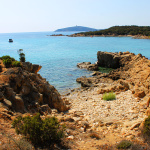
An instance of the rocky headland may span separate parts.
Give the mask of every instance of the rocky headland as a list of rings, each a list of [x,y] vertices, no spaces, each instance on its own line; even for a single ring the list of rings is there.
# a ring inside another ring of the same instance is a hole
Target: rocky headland
[[[8,108],[13,110],[13,111],[25,113],[26,112],[30,112],[44,109],[45,108],[50,111],[50,108],[54,108],[58,110],[59,111],[64,111],[68,110],[60,95],[57,90],[38,74],[37,73],[41,68],[41,66],[37,65],[32,65],[31,63],[27,62],[22,63],[22,67],[5,68],[1,60],[0,64],[2,69],[1,68],[0,79],[0,99],[1,105],[3,105]]]
[[[91,32],[86,32],[76,33],[68,36],[73,37],[131,37],[139,39],[150,39],[150,32],[149,34],[150,27],[148,26],[114,26],[112,27],[111,27],[107,29],[100,30]]]
[[[0,130],[5,132],[15,138],[19,138],[11,127],[10,123],[13,118],[17,117],[19,111],[24,115],[31,115],[36,112],[40,112],[43,118],[46,116],[56,116],[61,124],[66,124],[65,138],[70,148],[74,150],[78,149],[83,150],[110,149],[116,149],[116,144],[122,140],[129,140],[133,142],[132,149],[137,149],[141,150],[145,149],[149,150],[149,141],[143,138],[142,132],[144,119],[150,114],[149,101],[150,103],[150,60],[140,54],[136,55],[129,52],[112,53],[99,51],[97,54],[97,64],[92,64],[89,62],[85,62],[77,64],[78,67],[94,71],[94,76],[89,78],[85,77],[81,77],[77,79],[77,82],[81,83],[81,88],[72,90],[71,92],[61,96],[58,91],[37,73],[41,66],[33,65],[30,63],[24,63],[22,67],[9,68],[5,68],[1,60],[0,63],[0,110],[1,108],[0,117]],[[102,98],[103,94],[112,91],[116,93],[116,99],[111,101],[104,101]],[[98,66],[112,68],[114,69],[109,73],[102,73],[98,71]],[[0,134],[0,145],[5,146],[7,142],[7,138],[4,138],[3,134]]]

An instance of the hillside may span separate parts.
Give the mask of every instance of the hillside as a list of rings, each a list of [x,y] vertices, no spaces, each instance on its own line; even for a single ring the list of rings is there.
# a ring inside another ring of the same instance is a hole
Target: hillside
[[[97,29],[87,27],[81,26],[72,26],[74,27],[69,27],[56,30],[55,32],[65,32],[78,31],[96,31]]]
[[[105,35],[109,35],[107,36],[111,35],[115,36],[122,35],[137,35],[150,36],[150,26],[113,26],[115,27],[111,27],[107,29],[96,31],[91,32],[93,31],[81,33],[79,33],[85,36],[98,35],[98,36]]]

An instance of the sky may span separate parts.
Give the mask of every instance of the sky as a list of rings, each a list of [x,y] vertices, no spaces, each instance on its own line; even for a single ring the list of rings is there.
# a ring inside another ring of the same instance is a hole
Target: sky
[[[31,32],[50,31],[54,31],[61,28],[70,27],[78,25],[79,26],[84,26],[99,29],[105,29],[117,25],[131,25],[146,26],[150,26],[150,9],[149,11],[150,4],[150,0],[0,0],[0,33],[24,32]]]

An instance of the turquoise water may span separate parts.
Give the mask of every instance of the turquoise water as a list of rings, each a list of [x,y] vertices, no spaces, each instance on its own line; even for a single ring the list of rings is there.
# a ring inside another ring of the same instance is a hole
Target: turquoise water
[[[13,57],[19,61],[19,57],[17,51],[22,48],[26,56],[26,61],[29,61],[35,64],[38,64],[42,66],[42,68],[39,72],[50,84],[54,85],[59,92],[62,92],[70,88],[75,88],[81,85],[76,83],[76,78],[83,76],[88,76],[91,72],[84,70],[79,69],[76,67],[76,63],[89,61],[93,63],[97,61],[97,51],[106,51],[111,52],[128,51],[132,52],[136,54],[140,53],[146,57],[150,58],[150,40],[144,39],[133,39],[130,37],[92,37],[94,38],[88,37],[70,37],[64,36],[60,37],[48,36],[46,35],[57,34],[53,32],[35,32],[31,33],[10,33],[0,34],[0,56],[9,55]],[[13,43],[9,43],[8,41],[11,37],[14,41]],[[67,32],[62,34],[68,34]]]

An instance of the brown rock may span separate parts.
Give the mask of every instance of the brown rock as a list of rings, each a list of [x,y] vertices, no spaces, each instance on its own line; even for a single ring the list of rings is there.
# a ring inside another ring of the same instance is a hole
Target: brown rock
[[[43,78],[38,74],[32,73],[33,69],[34,68],[32,64],[28,63],[24,63],[24,65],[23,69],[20,67],[10,68],[0,74],[0,96],[1,100],[6,99],[12,102],[12,108],[16,111],[22,112],[31,111],[27,109],[30,108],[28,109],[32,108],[32,112],[36,112],[38,110],[36,106],[35,105],[36,102],[39,102],[41,104],[48,104],[50,108],[55,108],[59,111],[67,111],[69,108],[62,99],[60,95],[56,89],[52,86]]]
[[[10,101],[6,99],[4,99],[3,102],[4,106],[5,104],[10,110],[12,107],[12,105],[11,101]]]
[[[78,67],[81,69],[86,69],[92,71],[97,71],[98,69],[98,65],[96,64],[91,64],[91,62],[81,62],[83,63],[78,63],[77,66]]]
[[[18,96],[15,96],[15,101],[13,103],[13,107],[14,107],[16,111],[23,113],[25,112],[25,109],[24,102],[20,95],[16,95]]]
[[[147,107],[149,107],[150,100],[150,96],[147,101]]]
[[[0,100],[1,102],[4,98],[4,96],[2,92],[0,92]]]
[[[52,110],[51,109],[48,105],[47,103],[46,105],[42,105],[39,109],[41,114],[42,114],[46,115],[51,114]]]
[[[137,97],[142,98],[146,95],[144,91],[136,91],[134,95]]]
[[[102,67],[110,68],[114,68],[115,69],[120,67],[120,63],[119,62],[121,57],[119,57],[121,56],[116,54],[118,53],[114,53],[104,52],[98,51],[97,53],[98,65]]]
[[[149,116],[150,114],[150,109],[149,107],[146,111],[146,115]]]
[[[28,71],[33,73],[37,73],[42,67],[43,66],[36,65],[29,62],[22,62],[23,68]]]

